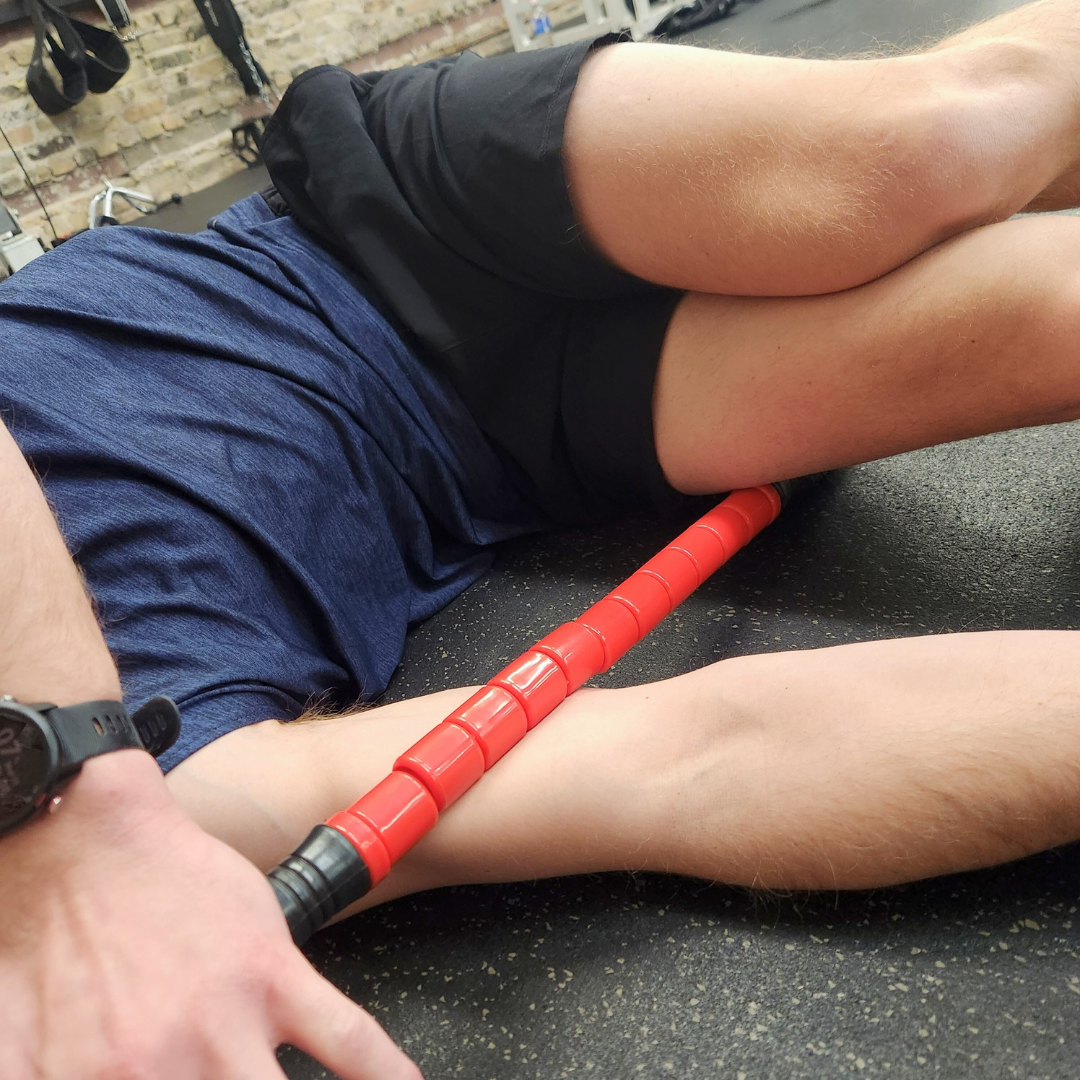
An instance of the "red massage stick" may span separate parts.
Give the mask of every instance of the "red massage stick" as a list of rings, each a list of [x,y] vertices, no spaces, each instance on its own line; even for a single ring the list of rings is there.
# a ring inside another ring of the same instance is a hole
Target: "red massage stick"
[[[598,603],[538,642],[396,760],[393,771],[351,807],[332,816],[269,875],[295,940],[299,945],[337,913],[360,898],[386,876],[394,864],[437,823],[440,812],[455,801],[550,712],[591,677],[608,669],[752,538],[775,519],[781,508],[780,485],[767,485],[733,492]]]

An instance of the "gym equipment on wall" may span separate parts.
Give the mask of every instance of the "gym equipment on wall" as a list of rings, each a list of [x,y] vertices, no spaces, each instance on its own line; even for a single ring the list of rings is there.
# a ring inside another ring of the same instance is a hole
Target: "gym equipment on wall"
[[[133,21],[128,5],[125,0],[95,0],[97,6],[101,12],[111,30],[116,31],[130,27]]]
[[[256,166],[262,162],[262,141],[265,130],[265,117],[247,119],[231,129],[233,152],[250,168]]]
[[[270,78],[252,54],[245,36],[242,22],[231,0],[193,0],[212,39],[237,72],[246,93],[251,96],[267,96],[266,89],[272,86]]]
[[[111,89],[130,67],[130,59],[122,40],[111,30],[94,26],[68,16],[48,0],[22,0],[34,30],[35,44],[26,76],[27,89],[38,106],[48,115],[57,115],[81,101],[88,92],[103,93]],[[62,81],[59,88],[46,66],[47,57]]]
[[[694,2],[670,12],[658,23],[653,32],[656,37],[674,36],[694,30],[725,17],[730,14],[738,0],[694,0]]]

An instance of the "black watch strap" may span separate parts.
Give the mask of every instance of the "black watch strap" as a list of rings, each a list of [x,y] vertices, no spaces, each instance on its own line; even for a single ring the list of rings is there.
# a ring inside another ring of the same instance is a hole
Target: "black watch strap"
[[[63,707],[39,708],[52,727],[60,746],[60,773],[69,775],[76,770],[88,759],[107,753],[129,748],[143,749],[142,743],[125,707],[118,701],[91,701]]]
[[[181,717],[177,706],[173,700],[166,696],[159,696],[149,700],[131,715],[131,719],[146,750],[156,758],[174,745],[181,731]]]
[[[64,707],[40,706],[36,707],[48,718],[60,745],[62,771],[76,770],[88,759],[102,754],[129,748],[145,749],[156,757],[174,743],[180,728],[179,713],[170,698],[159,697],[153,699],[130,716],[122,703],[115,701],[92,701]]]

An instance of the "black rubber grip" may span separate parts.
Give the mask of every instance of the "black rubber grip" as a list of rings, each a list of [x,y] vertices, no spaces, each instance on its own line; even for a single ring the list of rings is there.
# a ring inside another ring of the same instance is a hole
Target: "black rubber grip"
[[[270,872],[269,878],[283,910],[295,944],[302,945],[330,919],[370,891],[371,881],[369,869],[351,843],[338,831],[325,825],[318,825],[296,851]]]

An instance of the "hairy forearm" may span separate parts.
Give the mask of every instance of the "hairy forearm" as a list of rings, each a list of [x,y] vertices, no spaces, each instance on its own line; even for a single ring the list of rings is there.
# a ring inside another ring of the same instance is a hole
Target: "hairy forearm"
[[[732,659],[666,682],[614,691],[578,691],[457,802],[368,902],[442,884],[507,880],[614,869],[673,871],[733,883],[774,888],[855,888],[876,886],[994,863],[1080,836],[1080,637],[1060,631],[936,636]],[[174,791],[202,824],[267,868],[292,849],[312,825],[352,801],[383,776],[397,755],[469,694],[461,689],[349,717],[295,726],[268,724],[234,733],[202,751],[169,777]]]
[[[679,681],[685,711],[698,717],[697,725],[679,725],[687,808],[702,804],[695,792],[713,791],[724,803],[722,814],[678,815],[673,827],[671,869],[752,885],[785,888],[855,888],[876,886],[1001,862],[1080,837],[1080,635],[1064,632],[998,632],[892,640],[806,652],[743,658]],[[714,739],[706,733],[720,729],[727,734]]]
[[[527,739],[500,777],[494,769],[416,855],[450,877],[465,864],[467,880],[605,869],[669,871],[755,887],[806,889],[874,887],[997,863],[1080,837],[1080,635],[1067,632],[1005,632],[933,636],[732,659],[666,682],[618,691],[597,692],[566,704]]]
[[[4,613],[0,625],[0,691],[25,701],[48,700],[60,705],[97,698],[118,698],[120,693],[117,675],[79,576],[40,487],[7,429],[0,423],[0,517],[4,522],[4,541],[0,546],[0,605]]]

